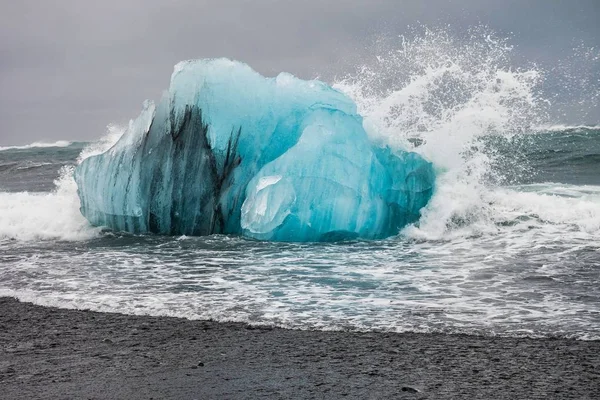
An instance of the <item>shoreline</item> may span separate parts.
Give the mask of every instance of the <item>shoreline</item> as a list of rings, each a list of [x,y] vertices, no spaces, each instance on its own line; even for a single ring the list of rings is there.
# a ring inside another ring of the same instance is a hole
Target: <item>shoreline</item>
[[[392,399],[463,399],[587,399],[600,398],[600,341],[581,341],[569,339],[539,339],[415,333],[391,333],[287,330],[281,328],[255,327],[240,323],[189,320],[171,317],[137,316],[39,306],[0,296],[0,397],[38,399],[84,398],[95,399],[164,399],[173,398],[206,399],[296,399],[313,398]]]

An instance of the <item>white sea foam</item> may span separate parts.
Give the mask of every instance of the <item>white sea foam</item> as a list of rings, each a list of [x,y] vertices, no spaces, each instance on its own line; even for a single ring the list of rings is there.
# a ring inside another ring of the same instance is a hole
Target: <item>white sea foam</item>
[[[22,241],[43,240],[74,240],[91,238],[97,233],[97,229],[91,227],[79,212],[78,198],[72,192],[42,193],[22,193],[0,193],[0,239],[14,239]]]
[[[18,150],[36,148],[60,147],[66,147],[70,146],[73,142],[62,140],[54,142],[49,143],[43,142],[35,142],[27,145],[17,146],[8,146],[4,147],[0,146],[0,151],[11,150]]]
[[[55,181],[56,189],[50,193],[30,193],[26,192],[12,193],[0,192],[0,239],[9,239],[23,241],[48,240],[85,240],[98,235],[99,229],[91,226],[79,211],[79,200],[77,194],[77,188],[73,178],[73,169],[66,167],[61,170],[60,177]],[[109,126],[107,135],[98,141],[90,144],[82,152],[78,160],[79,162],[92,155],[101,153],[111,147],[122,135],[123,129],[116,126]],[[70,142],[58,142],[58,144],[68,146]],[[22,148],[40,147],[32,145]]]
[[[510,236],[512,232],[536,229],[538,244],[555,241],[557,232],[565,242],[585,235],[591,240],[600,236],[600,186],[582,186],[548,183],[482,190],[478,187],[450,185],[441,185],[441,191],[424,211],[420,224],[407,227],[402,233],[409,237],[428,240],[450,240],[459,237],[471,237],[475,235],[489,234],[501,237]],[[512,245],[523,248],[532,244],[529,237],[511,236]]]

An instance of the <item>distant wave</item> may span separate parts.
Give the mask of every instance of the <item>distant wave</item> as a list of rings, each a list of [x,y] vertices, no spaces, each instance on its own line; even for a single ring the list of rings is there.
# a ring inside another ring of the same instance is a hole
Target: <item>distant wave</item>
[[[42,142],[36,142],[26,145],[18,146],[14,146],[0,147],[0,151],[11,150],[18,150],[34,148],[38,148],[59,147],[68,147],[73,143],[70,141],[60,140],[55,142],[50,143]]]
[[[33,162],[27,162],[23,164],[16,162],[9,162],[7,163],[0,163],[0,172],[5,171],[12,170],[16,170],[21,171],[39,168],[44,167],[50,165],[55,165],[62,166],[62,163],[57,164],[50,162],[41,162],[37,163]]]
[[[537,132],[559,132],[563,131],[584,130],[600,130],[600,125],[575,125],[557,124],[552,125],[544,125],[533,128]]]
[[[39,168],[50,165],[63,165],[61,164],[56,164],[49,162],[42,162],[38,163],[27,163],[27,164],[16,167],[17,170],[27,170]]]

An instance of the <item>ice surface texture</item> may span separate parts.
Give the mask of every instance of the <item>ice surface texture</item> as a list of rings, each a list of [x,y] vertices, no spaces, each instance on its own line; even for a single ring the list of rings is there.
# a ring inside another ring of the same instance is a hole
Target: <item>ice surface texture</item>
[[[181,62],[175,67],[170,88],[158,105],[146,101],[142,112],[115,146],[103,154],[86,159],[77,167],[75,175],[83,214],[92,224],[120,231],[174,235],[240,234],[254,239],[284,241],[325,241],[355,238],[377,239],[395,235],[405,225],[419,219],[419,211],[431,198],[435,177],[432,165],[415,153],[396,151],[373,144],[365,131],[353,101],[340,92],[319,81],[304,81],[284,73],[274,78],[265,78],[244,64],[224,59]]]

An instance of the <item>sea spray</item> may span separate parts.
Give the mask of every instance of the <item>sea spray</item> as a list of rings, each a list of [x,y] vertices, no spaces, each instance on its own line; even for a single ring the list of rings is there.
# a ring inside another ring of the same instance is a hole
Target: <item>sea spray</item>
[[[457,234],[457,229],[467,235],[496,231],[492,222],[494,211],[490,209],[490,191],[509,174],[517,175],[527,168],[526,164],[501,165],[504,161],[517,159],[498,153],[486,138],[496,137],[514,144],[511,152],[520,153],[518,145],[521,135],[547,119],[547,102],[539,89],[544,76],[536,68],[520,69],[512,67],[512,49],[507,39],[500,38],[486,27],[479,26],[469,30],[468,35],[462,38],[453,37],[447,30],[419,27],[414,29],[411,36],[400,36],[399,44],[383,38],[376,46],[378,54],[372,62],[360,68],[357,74],[342,79],[334,86],[350,95],[357,103],[368,131],[383,143],[395,146],[408,147],[432,160],[440,174],[435,195],[424,211],[421,220],[405,230],[404,234],[410,237],[442,238],[447,234],[451,237]]]

